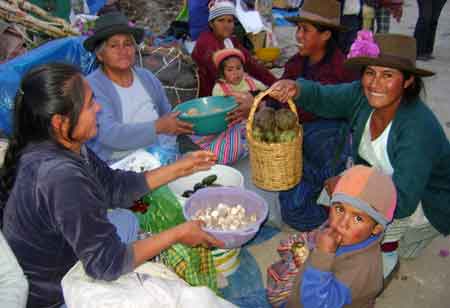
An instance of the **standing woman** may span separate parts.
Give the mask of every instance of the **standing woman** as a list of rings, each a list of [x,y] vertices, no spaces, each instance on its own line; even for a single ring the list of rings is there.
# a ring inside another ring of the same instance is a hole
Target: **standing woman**
[[[202,32],[199,37],[192,53],[192,57],[198,67],[200,85],[199,86],[199,97],[210,96],[212,92],[215,82],[218,77],[218,70],[213,61],[213,54],[220,49],[229,48],[236,48],[242,51],[245,57],[245,70],[251,76],[268,86],[276,81],[275,76],[262,65],[256,62],[249,52],[237,39],[233,34],[236,13],[234,3],[227,1],[221,1],[217,0],[210,3],[209,15],[208,19],[209,25],[209,30]],[[239,104],[239,97],[237,99]]]
[[[3,233],[29,281],[28,307],[59,307],[64,303],[60,280],[79,259],[90,278],[113,281],[177,242],[192,245],[223,245],[219,241],[202,231],[200,221],[190,221],[143,240],[136,241],[138,228],[137,218],[127,208],[146,193],[179,177],[188,175],[194,172],[207,169],[214,163],[215,158],[210,152],[196,152],[170,165],[142,173],[126,172],[111,169],[84,144],[97,134],[96,114],[100,109],[87,82],[76,67],[64,64],[48,64],[34,69],[24,76],[14,102],[13,131],[3,167],[0,172],[1,188],[8,196],[0,205],[4,207]]]
[[[327,210],[316,203],[325,180],[331,176],[339,174],[345,167],[347,158],[350,154],[348,123],[341,119],[323,119],[298,107],[299,120],[303,123],[304,136],[303,141],[303,176],[301,182],[291,190],[280,192],[279,196],[281,213],[284,222],[296,229],[302,231],[309,231],[319,226],[327,217]],[[305,0],[298,17],[291,17],[287,19],[297,24],[296,38],[298,46],[298,53],[291,57],[286,64],[281,79],[293,79],[302,78],[319,82],[323,84],[336,84],[350,82],[358,78],[358,74],[344,68],[345,56],[337,45],[338,34],[348,29],[339,23],[340,17],[340,4],[334,0]]]
[[[374,41],[364,37],[356,42],[352,57],[346,61],[346,65],[362,71],[361,81],[348,84],[324,86],[314,82],[300,79],[295,82],[287,80],[280,81],[272,86],[272,96],[284,102],[289,97],[294,97],[298,106],[327,118],[347,118],[351,124],[353,140],[353,158],[357,164],[364,164],[376,167],[392,177],[397,190],[398,200],[393,222],[387,229],[384,240],[383,266],[385,278],[390,274],[398,262],[398,257],[413,258],[439,234],[450,235],[450,143],[436,117],[419,96],[424,84],[420,77],[432,76],[432,72],[415,67],[416,47],[414,38],[398,34],[377,34]],[[339,177],[327,180],[326,187],[328,192],[332,193]]]
[[[416,25],[414,35],[417,41],[417,59],[420,60],[427,61],[433,59],[433,52],[436,32],[440,15],[443,8],[447,0],[417,0],[419,12],[419,16]]]

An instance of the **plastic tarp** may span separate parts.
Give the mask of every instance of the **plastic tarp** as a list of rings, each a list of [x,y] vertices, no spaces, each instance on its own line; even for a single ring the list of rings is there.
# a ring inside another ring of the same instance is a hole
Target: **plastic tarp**
[[[53,62],[62,62],[72,64],[80,67],[85,76],[95,68],[95,55],[86,51],[82,45],[85,37],[77,36],[53,40],[16,58],[1,65],[0,66],[0,129],[8,135],[11,133],[11,114],[14,98],[19,87],[22,76],[29,70],[38,65]]]
[[[86,2],[89,8],[89,13],[92,15],[96,15],[101,8],[106,4],[107,0],[86,0]]]

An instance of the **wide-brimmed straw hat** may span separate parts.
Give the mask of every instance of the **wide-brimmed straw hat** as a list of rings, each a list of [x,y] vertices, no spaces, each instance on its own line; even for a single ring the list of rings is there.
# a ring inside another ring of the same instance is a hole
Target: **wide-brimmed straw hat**
[[[370,35],[362,35],[358,32],[358,37],[352,45],[349,52],[348,59],[344,62],[344,66],[351,69],[361,69],[367,66],[380,66],[393,68],[410,73],[417,76],[426,77],[434,75],[434,72],[416,67],[416,41],[413,37],[401,34],[377,34],[373,36],[372,43],[370,40],[371,33],[367,31]],[[378,48],[378,52],[368,52]]]
[[[340,31],[347,31],[350,29],[340,24],[341,12],[341,4],[335,0],[305,0],[303,5],[299,10],[299,16],[289,17],[285,19],[293,23],[306,22],[317,25],[323,26]]]
[[[246,60],[244,55],[241,50],[234,48],[226,48],[215,52],[213,55],[213,61],[216,67],[218,68],[222,62],[223,61],[228,58],[233,56],[237,57],[241,60],[244,65],[246,61]]]
[[[137,44],[138,44],[142,41],[144,34],[144,29],[136,27],[131,26],[126,16],[121,13],[117,12],[113,12],[101,16],[95,21],[94,34],[89,37],[85,40],[83,45],[85,49],[92,52],[101,42],[115,34],[132,34]]]

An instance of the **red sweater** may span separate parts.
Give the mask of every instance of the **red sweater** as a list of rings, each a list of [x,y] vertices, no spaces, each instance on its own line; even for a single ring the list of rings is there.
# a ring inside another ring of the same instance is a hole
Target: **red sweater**
[[[218,77],[218,71],[215,66],[212,59],[214,52],[225,48],[223,41],[218,40],[211,31],[205,31],[199,36],[191,56],[198,66],[199,79],[200,83],[199,90],[199,97],[210,96],[215,83]],[[270,71],[256,61],[242,44],[240,44],[236,37],[231,37],[234,47],[240,49],[244,54],[246,59],[245,70],[248,74],[268,86],[272,85],[277,79]]]
[[[334,84],[350,82],[359,79],[359,74],[344,68],[343,64],[345,60],[344,54],[337,48],[336,48],[334,53],[330,56],[326,56],[318,63],[312,65],[308,64],[308,58],[300,56],[298,53],[291,57],[285,65],[283,74],[281,79],[290,79],[295,80],[298,78],[303,78],[309,80],[317,81],[323,84]],[[309,122],[318,118],[313,114],[299,109],[298,111],[300,122]]]

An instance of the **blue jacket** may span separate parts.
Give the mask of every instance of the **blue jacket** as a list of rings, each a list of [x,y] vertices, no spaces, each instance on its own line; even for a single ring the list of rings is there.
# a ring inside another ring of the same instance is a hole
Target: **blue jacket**
[[[101,105],[102,109],[97,115],[98,129],[98,135],[88,143],[89,147],[101,158],[106,161],[110,161],[113,152],[118,151],[132,150],[147,147],[156,142],[157,138],[154,121],[144,122],[140,123],[124,124],[120,97],[112,82],[103,72],[100,67],[86,77],[94,93],[96,101]],[[171,111],[171,107],[163,88],[159,80],[148,70],[136,67],[134,69],[144,88],[152,98],[159,116],[163,115]]]
[[[4,221],[3,232],[29,281],[28,307],[59,307],[63,302],[61,279],[77,261],[81,261],[88,275],[94,278],[106,280],[116,279],[122,274],[132,271],[134,264],[134,257],[132,244],[125,245],[120,239],[115,228],[107,219],[107,208],[130,207],[132,202],[149,191],[143,174],[112,170],[90,150],[83,148],[82,155],[78,155],[51,142],[44,142],[37,144],[29,145],[24,151],[19,161],[16,179],[4,211]]]

